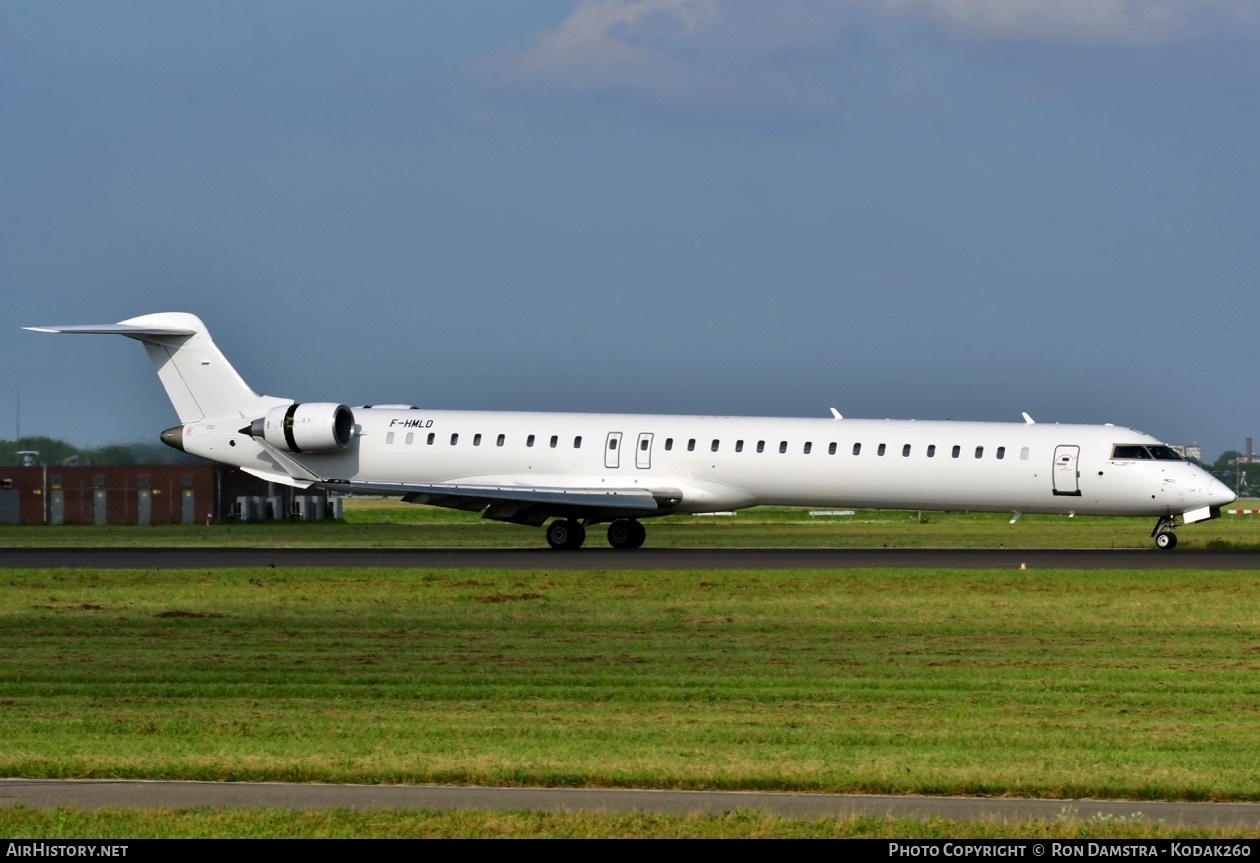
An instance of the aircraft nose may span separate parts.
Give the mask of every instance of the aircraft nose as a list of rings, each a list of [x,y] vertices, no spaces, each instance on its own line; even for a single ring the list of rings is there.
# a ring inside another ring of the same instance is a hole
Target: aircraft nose
[[[1208,486],[1208,491],[1209,505],[1214,506],[1223,506],[1232,503],[1237,499],[1237,495],[1223,483],[1218,480],[1213,479]]]

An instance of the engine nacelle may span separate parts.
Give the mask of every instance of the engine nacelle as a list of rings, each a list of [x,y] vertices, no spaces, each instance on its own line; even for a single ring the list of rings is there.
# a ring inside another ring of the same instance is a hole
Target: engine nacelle
[[[271,408],[264,417],[253,421],[248,431],[251,436],[264,439],[267,443],[284,451],[294,453],[331,451],[348,447],[353,437],[355,423],[353,413],[346,405],[327,403],[296,404]]]

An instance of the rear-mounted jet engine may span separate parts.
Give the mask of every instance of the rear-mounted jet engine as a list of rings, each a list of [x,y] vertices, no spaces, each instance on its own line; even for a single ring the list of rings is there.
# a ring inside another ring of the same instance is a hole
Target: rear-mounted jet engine
[[[296,404],[274,407],[239,432],[261,438],[274,447],[292,453],[331,451],[347,448],[353,438],[355,423],[353,413],[346,405],[327,403]]]

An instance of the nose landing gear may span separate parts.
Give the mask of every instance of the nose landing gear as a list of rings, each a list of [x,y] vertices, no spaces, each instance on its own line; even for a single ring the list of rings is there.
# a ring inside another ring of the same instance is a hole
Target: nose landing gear
[[[1151,535],[1155,540],[1156,547],[1162,550],[1167,550],[1177,547],[1177,536],[1172,530],[1177,526],[1175,516],[1165,515],[1159,517]]]

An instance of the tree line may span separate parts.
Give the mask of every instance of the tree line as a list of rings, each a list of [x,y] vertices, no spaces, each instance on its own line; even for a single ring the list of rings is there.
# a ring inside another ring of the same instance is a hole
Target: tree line
[[[18,440],[0,440],[0,465],[21,465],[27,463],[21,452],[38,452],[38,456],[32,456],[33,463],[43,465],[158,465],[196,462],[195,458],[159,443],[139,442],[110,444],[91,448],[79,447],[62,440],[41,436],[25,436]]]
[[[1226,450],[1212,465],[1205,465],[1213,475],[1220,479],[1230,488],[1239,492],[1241,496],[1253,497],[1260,492],[1260,462],[1245,462],[1245,454],[1236,450]]]

